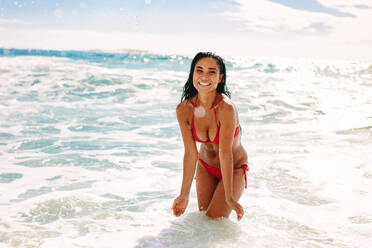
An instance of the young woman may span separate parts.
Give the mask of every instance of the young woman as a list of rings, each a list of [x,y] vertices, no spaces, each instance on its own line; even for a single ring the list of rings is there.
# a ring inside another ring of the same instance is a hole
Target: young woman
[[[180,195],[175,199],[172,208],[174,215],[179,216],[184,213],[188,203],[190,189],[197,164],[196,181],[196,186],[199,210],[206,211],[206,215],[211,218],[228,217],[233,209],[236,213],[239,221],[244,214],[243,208],[238,202],[246,185],[246,174],[248,170],[247,160],[248,156],[240,141],[241,128],[240,127],[237,109],[230,99],[230,93],[226,86],[226,69],[222,58],[212,53],[198,53],[193,59],[188,79],[184,87],[181,103],[177,107],[177,117],[181,131],[184,145],[183,170],[183,177]],[[201,143],[199,153],[197,150],[196,141]]]

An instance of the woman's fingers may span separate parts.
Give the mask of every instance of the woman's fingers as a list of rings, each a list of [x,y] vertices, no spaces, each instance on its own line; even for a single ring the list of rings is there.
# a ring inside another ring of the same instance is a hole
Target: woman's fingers
[[[177,209],[177,214],[176,215],[177,217],[183,214],[184,213],[184,209],[180,208]]]
[[[174,200],[172,207],[173,213],[174,215],[178,216],[179,211],[178,208],[177,200],[178,199]]]
[[[185,210],[183,209],[175,209],[174,211],[174,215],[178,217],[179,216],[183,214]]]
[[[180,207],[178,202],[179,201],[175,200],[172,207],[173,213],[174,215],[178,217],[178,216],[182,215],[185,211],[185,208]]]
[[[184,197],[178,196],[174,201],[172,208],[174,215],[178,217],[178,216],[182,215],[185,211],[187,206],[188,200],[188,199]]]
[[[242,218],[244,214],[244,210],[242,206],[238,203],[236,202],[235,206],[234,207],[235,213],[236,211],[238,221],[240,221]]]
[[[181,211],[180,210],[176,205],[173,209],[173,212],[175,216],[179,216]]]
[[[238,211],[237,212],[237,218],[239,222],[242,218],[244,214],[244,211],[242,210]]]

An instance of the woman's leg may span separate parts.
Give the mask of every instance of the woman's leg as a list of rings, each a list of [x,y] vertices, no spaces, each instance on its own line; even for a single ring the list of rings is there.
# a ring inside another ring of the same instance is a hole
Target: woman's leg
[[[212,198],[218,183],[218,181],[215,177],[211,175],[201,163],[199,160],[197,165],[196,182],[196,187],[197,195],[199,210],[207,210]]]
[[[206,213],[207,216],[213,218],[225,217],[227,218],[230,214],[232,210],[227,204],[225,200],[225,193],[223,184],[223,180],[220,180],[215,190]],[[237,201],[239,200],[244,190],[245,183],[244,178],[244,169],[234,169],[233,174],[233,198]]]

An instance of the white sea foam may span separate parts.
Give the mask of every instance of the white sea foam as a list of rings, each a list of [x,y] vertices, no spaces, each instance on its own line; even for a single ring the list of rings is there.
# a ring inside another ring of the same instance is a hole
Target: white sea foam
[[[147,54],[128,57],[131,61],[102,60],[84,57],[71,58],[31,56],[0,57],[0,157],[2,164],[0,171],[0,244],[9,247],[120,247],[122,243],[129,247],[367,247],[372,227],[371,194],[372,182],[371,159],[372,148],[371,113],[371,65],[341,61],[317,61],[280,59],[232,58],[227,61],[228,85],[232,93],[232,99],[238,108],[242,132],[242,141],[249,154],[248,188],[240,199],[246,214],[239,224],[234,213],[226,220],[210,221],[198,210],[194,183],[191,191],[189,206],[184,216],[177,218],[171,215],[172,202],[179,192],[182,178],[183,143],[174,111],[180,99],[183,85],[187,78],[189,58],[179,57],[156,60],[156,56]],[[185,64],[181,69],[180,60]]]

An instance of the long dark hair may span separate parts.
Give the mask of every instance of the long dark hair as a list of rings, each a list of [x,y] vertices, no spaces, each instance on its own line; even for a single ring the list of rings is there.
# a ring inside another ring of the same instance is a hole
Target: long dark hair
[[[209,52],[200,52],[193,58],[190,69],[189,76],[183,88],[183,92],[182,94],[181,101],[190,99],[198,93],[193,84],[193,75],[196,64],[199,60],[206,57],[210,57],[215,59],[216,60],[219,67],[220,74],[224,74],[221,81],[218,85],[216,89],[217,93],[222,93],[226,95],[230,98],[231,98],[231,94],[226,85],[226,69],[225,64],[222,58],[219,56],[213,53]]]

